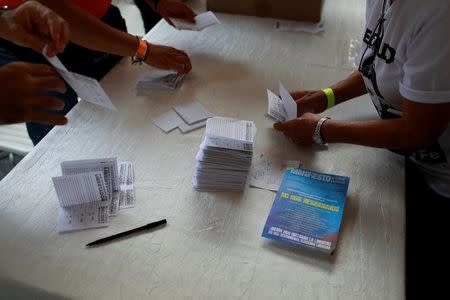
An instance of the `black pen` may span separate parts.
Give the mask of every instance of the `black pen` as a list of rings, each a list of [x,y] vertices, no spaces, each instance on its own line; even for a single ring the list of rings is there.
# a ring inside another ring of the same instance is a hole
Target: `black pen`
[[[162,225],[167,224],[166,218],[162,220],[150,223],[141,227],[140,227],[123,232],[107,237],[103,238],[87,244],[86,247],[94,246],[97,245],[113,240],[129,235],[135,233],[145,230],[151,229]]]

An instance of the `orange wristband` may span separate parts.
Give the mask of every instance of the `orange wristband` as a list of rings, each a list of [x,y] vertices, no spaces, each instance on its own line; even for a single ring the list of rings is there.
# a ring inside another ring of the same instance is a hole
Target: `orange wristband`
[[[136,58],[141,59],[145,57],[147,53],[148,46],[146,41],[138,38],[138,47],[134,56]]]

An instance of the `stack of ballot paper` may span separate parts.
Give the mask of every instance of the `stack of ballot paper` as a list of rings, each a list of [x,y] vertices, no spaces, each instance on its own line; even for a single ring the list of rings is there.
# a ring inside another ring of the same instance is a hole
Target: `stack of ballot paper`
[[[214,116],[211,112],[210,112],[200,103],[196,101],[192,101],[183,104],[177,105],[167,112],[154,118],[153,123],[165,132],[167,133],[177,128],[184,134],[203,127],[206,125],[206,120]]]
[[[152,68],[151,70],[143,74],[138,78],[137,87],[138,92],[144,92],[148,90],[167,90],[169,91],[177,89],[182,83],[184,78],[184,74],[179,74],[175,71],[160,70]]]
[[[173,18],[170,19],[176,29],[181,30],[185,30],[200,31],[208,27],[218,24],[220,24],[220,22],[213,12],[209,11],[208,11],[195,16],[195,24],[187,22],[181,19]]]
[[[193,185],[196,190],[203,191],[239,191],[245,188],[252,160],[256,128],[253,122],[219,117],[208,119],[206,126],[206,132],[196,158],[196,168],[193,180]]]
[[[109,221],[109,217],[116,215],[120,209],[129,208],[134,206],[135,199],[134,186],[134,172],[132,162],[121,162],[118,169],[117,158],[107,158],[103,159],[98,159],[70,161],[61,162],[62,176],[52,178],[61,207],[59,212],[58,221],[58,230],[61,232],[100,227],[107,226]]]
[[[271,117],[278,121],[283,122],[292,120],[297,118],[297,104],[293,98],[280,81],[279,86],[279,93],[280,97],[275,94],[269,90],[267,90],[268,98],[268,110],[267,114]]]

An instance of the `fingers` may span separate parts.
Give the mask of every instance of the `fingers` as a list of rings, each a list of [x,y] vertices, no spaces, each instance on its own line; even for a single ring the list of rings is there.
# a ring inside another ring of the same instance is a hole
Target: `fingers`
[[[290,93],[292,97],[296,100],[298,100],[302,98],[307,95],[314,93],[310,91],[296,91],[291,93]]]
[[[45,40],[41,37],[36,35],[25,32],[23,34],[24,37],[23,42],[23,46],[31,48],[41,54],[46,44]]]
[[[177,69],[175,69],[179,72],[177,73],[186,74],[192,69],[191,63],[189,57],[184,53],[182,52],[175,55],[174,60],[177,66]]]
[[[51,57],[59,53],[63,52],[66,46],[69,41],[69,26],[66,21],[65,21],[60,17],[54,14],[47,22],[49,29],[50,36],[51,40],[49,44],[47,55]]]
[[[196,24],[195,18],[196,14],[187,6],[186,5],[182,5],[181,10],[180,8],[181,18],[184,20],[190,23]]]
[[[62,110],[63,109],[65,105],[64,101],[54,97],[50,97],[42,96],[32,100],[31,106],[33,110],[40,111],[58,110]]]
[[[36,86],[38,90],[44,93],[48,91],[54,91],[58,92],[63,93],[66,91],[66,86],[63,80],[60,78],[56,76],[35,76],[33,79]]]
[[[36,111],[30,111],[26,119],[26,121],[30,121],[35,122],[52,125],[65,125],[67,122],[67,118],[64,116],[53,113],[48,112]]]

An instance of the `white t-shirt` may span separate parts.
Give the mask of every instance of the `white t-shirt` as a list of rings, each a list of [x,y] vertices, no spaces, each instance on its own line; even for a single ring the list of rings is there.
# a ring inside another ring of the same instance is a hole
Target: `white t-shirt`
[[[367,0],[366,29],[363,40],[363,51],[357,61],[364,70],[363,77],[372,100],[382,118],[390,118],[402,115],[402,99],[423,103],[450,103],[450,0],[397,0],[391,5],[390,0],[386,0],[385,20],[382,26],[384,30],[377,27],[383,8],[383,0]],[[433,147],[413,154],[412,158],[423,171],[429,184],[435,191],[444,196],[450,198],[450,125]],[[380,49],[375,52],[373,48]],[[365,51],[368,45],[372,45]],[[381,37],[376,40],[375,36]]]

